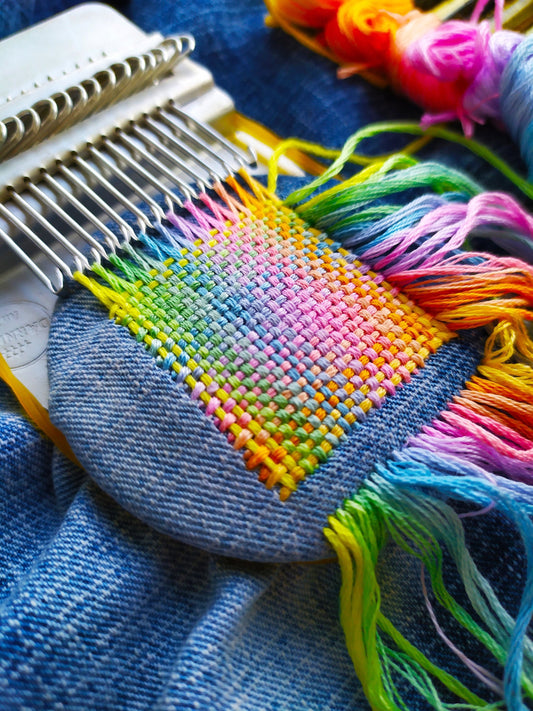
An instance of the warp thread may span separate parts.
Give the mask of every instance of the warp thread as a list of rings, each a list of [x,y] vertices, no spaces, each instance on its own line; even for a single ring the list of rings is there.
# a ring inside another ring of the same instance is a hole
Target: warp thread
[[[259,477],[269,488],[279,484],[283,500],[296,489],[298,482],[317,468],[382,399],[395,392],[451,334],[427,316],[343,250],[312,231],[298,216],[269,199],[260,187],[248,178],[258,195],[245,195],[237,182],[232,183],[242,200],[238,205],[220,185],[217,190],[227,199],[225,209],[203,193],[203,211],[190,201],[184,205],[190,216],[167,215],[179,235],[176,240],[173,230],[166,230],[170,244],[141,235],[153,256],[129,247],[127,258],[110,255],[113,270],[95,264],[94,271],[111,285],[109,291],[79,276],[109,307],[115,318],[135,335],[201,406],[237,450],[242,450],[247,467],[259,470]]]

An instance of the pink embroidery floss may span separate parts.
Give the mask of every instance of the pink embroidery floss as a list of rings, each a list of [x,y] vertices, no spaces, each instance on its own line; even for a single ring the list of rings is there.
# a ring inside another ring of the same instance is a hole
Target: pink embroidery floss
[[[523,39],[518,33],[503,30],[500,25],[493,33],[488,22],[477,24],[473,17],[470,23],[459,21],[446,22],[411,42],[406,42],[400,53],[400,65],[402,72],[399,88],[410,98],[427,110],[421,124],[427,126],[438,122],[456,119],[461,121],[465,135],[472,137],[475,122],[482,125],[489,117],[501,125],[501,116],[499,108],[499,90],[502,74],[512,54]],[[398,34],[402,41],[402,30]],[[447,109],[439,110],[447,105]],[[444,90],[445,94],[439,95]]]

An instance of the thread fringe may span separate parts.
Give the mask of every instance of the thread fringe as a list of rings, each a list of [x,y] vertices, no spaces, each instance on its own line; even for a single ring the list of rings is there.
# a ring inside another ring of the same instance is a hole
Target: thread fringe
[[[466,194],[465,190],[417,195],[409,204],[396,208],[384,183],[399,191],[413,187],[412,172],[416,168],[415,185],[428,185],[423,165],[407,166],[397,159],[391,169],[384,166],[324,191],[296,207],[300,214],[357,254],[452,331],[484,327],[490,330],[478,372],[433,423],[427,425],[390,461],[379,466],[354,497],[330,518],[325,534],[338,555],[342,572],[341,619],[352,661],[373,709],[407,709],[396,682],[402,676],[436,709],[452,708],[443,698],[450,694],[465,703],[460,708],[501,707],[502,700],[513,711],[525,710],[523,696],[533,698],[533,645],[526,635],[533,611],[533,527],[530,519],[533,507],[533,344],[526,323],[533,320],[533,267],[517,259],[461,250],[470,236],[484,230],[517,234],[527,240],[533,240],[533,219],[512,197],[499,193]],[[401,635],[382,614],[376,570],[379,554],[388,539],[422,562],[422,588],[429,616],[440,638],[499,702],[489,703],[435,665]],[[480,574],[466,545],[462,517],[485,514],[494,509],[504,515],[515,528],[524,544],[527,565],[526,579],[518,613],[513,620],[500,603],[487,579]],[[479,642],[502,668],[501,679],[466,656],[443,631],[424,587],[428,575],[434,599],[458,625]],[[467,611],[451,595],[444,585],[443,564],[450,557],[475,615]],[[464,502],[475,508],[471,514],[457,514],[450,503]],[[319,182],[315,181],[295,197],[308,199]],[[380,188],[373,192],[376,177]]]
[[[490,703],[429,660],[393,626],[381,611],[380,590],[376,571],[379,555],[387,540],[391,539],[407,553],[420,560],[425,575],[429,576],[435,601],[465,630],[477,640],[503,669],[502,680],[462,655],[462,662],[494,694],[503,696],[508,709],[524,709],[522,695],[533,698],[533,645],[525,635],[533,610],[533,526],[530,519],[532,497],[527,491],[529,506],[525,508],[512,489],[504,487],[499,477],[458,457],[444,456],[409,446],[384,465],[379,465],[357,494],[331,517],[325,533],[338,556],[342,574],[342,585],[340,597],[341,621],[352,660],[373,709],[407,708],[390,675],[391,671],[405,678],[436,709],[451,708],[440,697],[434,683],[465,703],[464,708],[492,707]],[[514,525],[524,544],[527,566],[524,590],[518,614],[513,619],[498,600],[488,581],[479,571],[467,547],[461,517],[445,499],[499,511]],[[444,562],[450,558],[474,613],[468,612],[449,592],[444,582]],[[436,616],[431,607],[431,617],[435,622]],[[459,652],[448,640],[448,646]]]

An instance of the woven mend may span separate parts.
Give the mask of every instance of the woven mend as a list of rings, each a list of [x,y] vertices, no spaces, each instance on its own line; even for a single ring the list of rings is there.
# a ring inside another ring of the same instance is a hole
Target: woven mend
[[[259,478],[269,488],[279,485],[281,499],[287,498],[305,476],[313,473],[366,414],[404,382],[409,382],[411,373],[452,334],[432,319],[379,276],[328,239],[314,231],[293,212],[275,202],[249,197],[239,219],[227,222],[223,230],[212,229],[181,250],[181,259],[169,259],[147,272],[122,262],[122,271],[137,279],[111,308],[111,315],[143,342],[162,368],[169,369],[236,449],[242,449],[247,468],[259,470]]]

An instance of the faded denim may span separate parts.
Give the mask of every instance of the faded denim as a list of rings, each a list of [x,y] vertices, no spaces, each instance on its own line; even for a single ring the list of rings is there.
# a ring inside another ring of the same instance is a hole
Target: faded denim
[[[321,532],[327,516],[373,467],[444,406],[474,370],[480,357],[480,337],[460,338],[441,348],[408,386],[370,415],[343,447],[284,504],[243,469],[241,457],[127,332],[108,321],[103,307],[76,287],[62,295],[54,320],[50,345],[51,415],[68,436],[86,474],[67,462],[31,428],[3,386],[0,392],[0,711],[49,709],[70,711],[212,709],[345,711],[368,708],[347,653],[337,615],[339,572]],[[353,130],[375,119],[418,117],[416,108],[357,79],[338,83],[333,66],[263,24],[264,8],[258,0],[187,3],[170,0],[122,2],[124,11],[146,30],[194,32],[198,42],[196,57],[214,71],[217,82],[232,94],[239,109],[283,135],[292,134],[338,147]],[[390,545],[379,564],[385,612],[406,635],[451,672],[464,679],[467,673],[434,633],[419,589],[419,567]],[[522,576],[519,545],[496,513],[467,521],[467,534],[481,568],[513,611]],[[28,2],[0,3],[0,34],[5,35],[75,3],[47,0]],[[426,154],[465,167],[489,187],[508,187],[477,160],[435,142]],[[488,129],[482,134],[518,165],[518,152],[507,138]],[[455,642],[480,663],[486,662],[474,643],[458,635]],[[409,709],[425,709],[427,705],[407,689]]]

